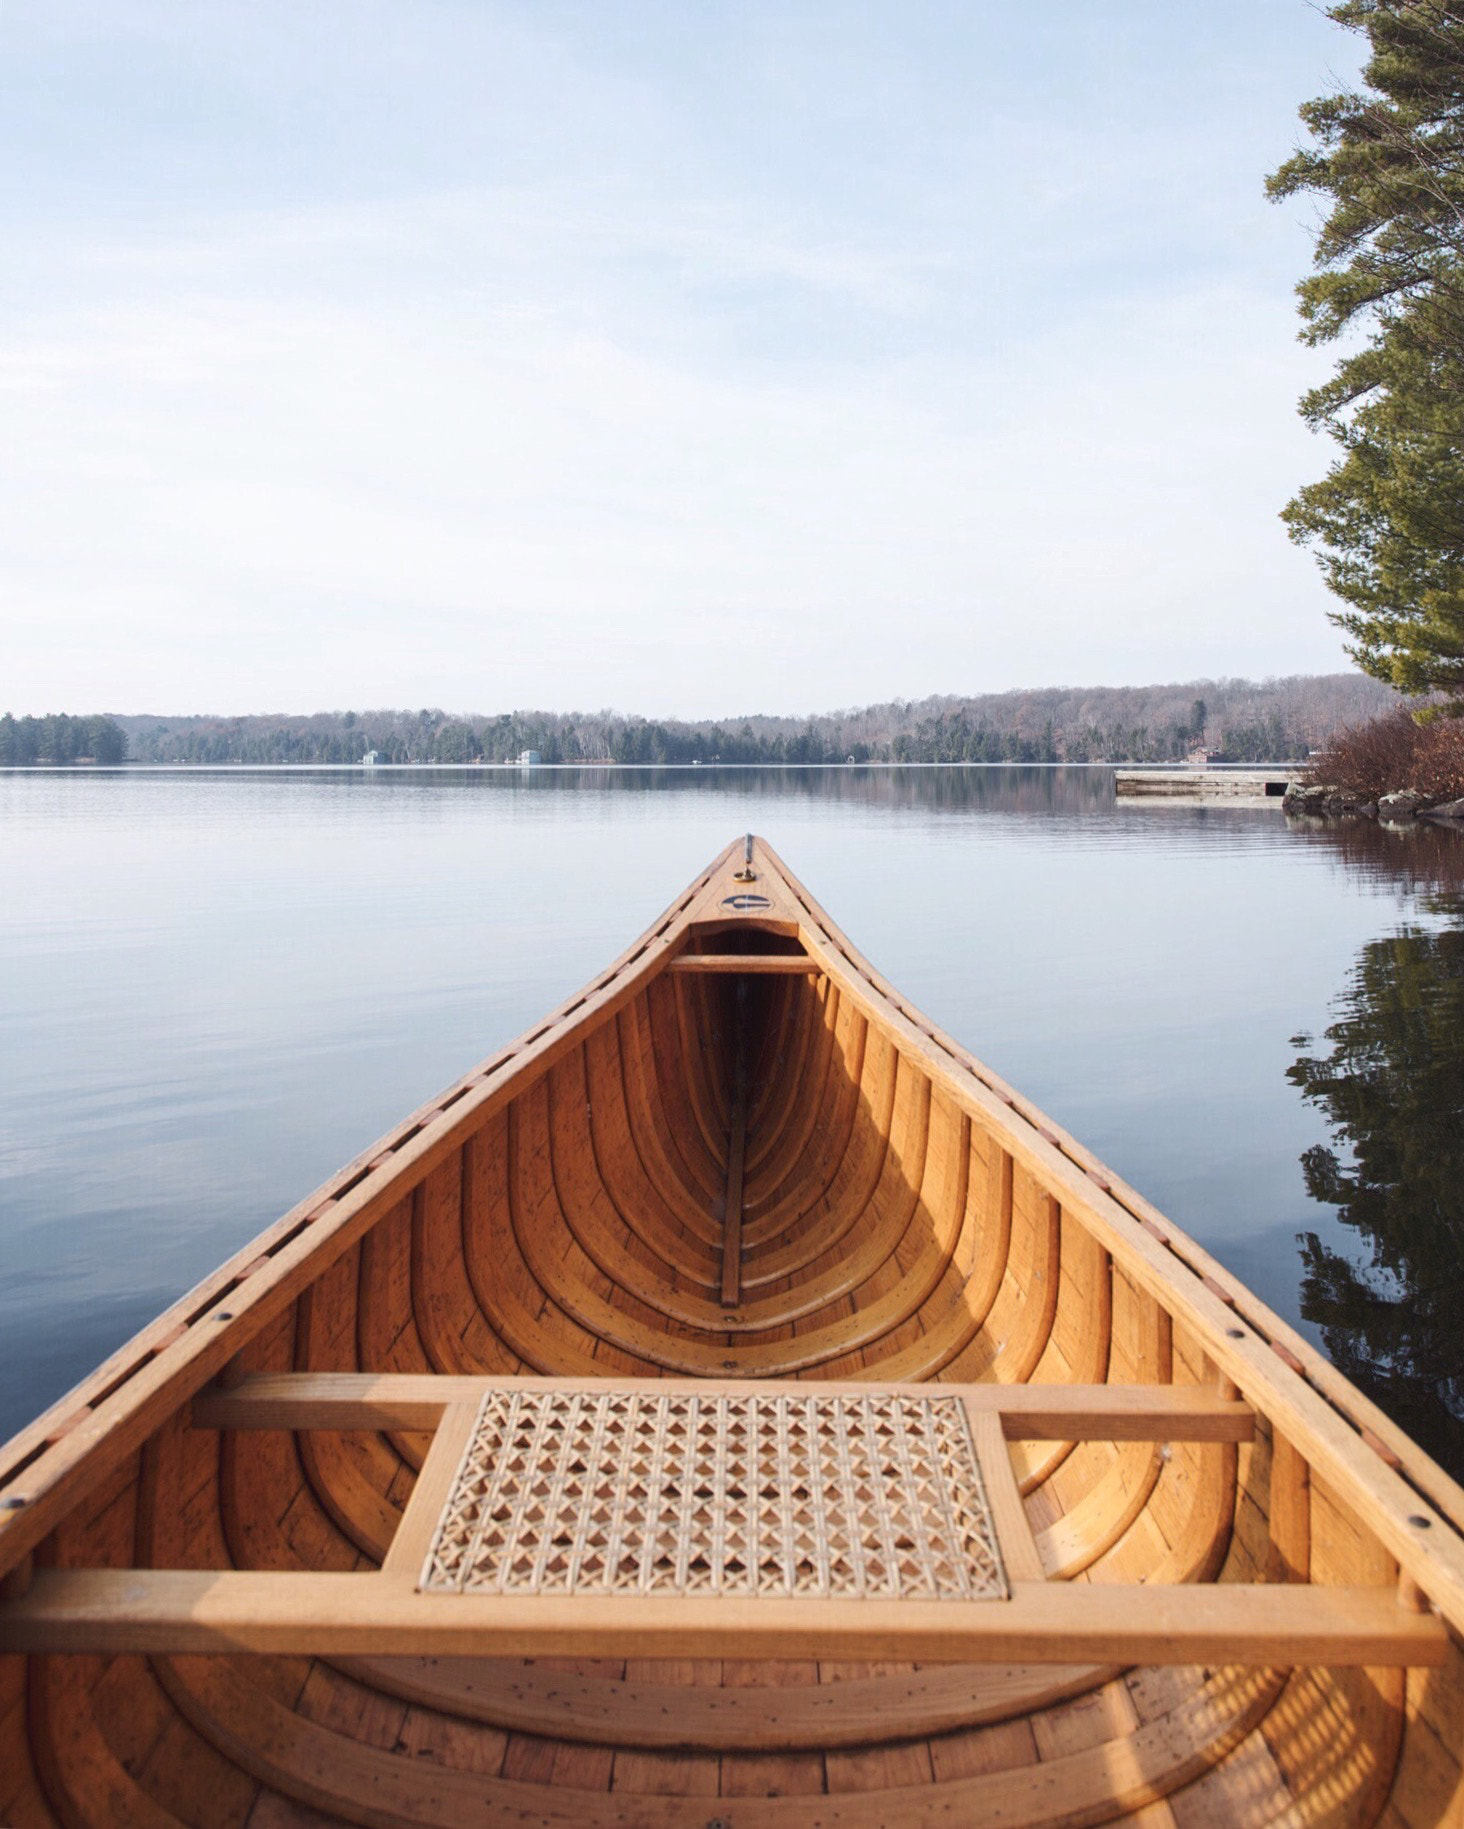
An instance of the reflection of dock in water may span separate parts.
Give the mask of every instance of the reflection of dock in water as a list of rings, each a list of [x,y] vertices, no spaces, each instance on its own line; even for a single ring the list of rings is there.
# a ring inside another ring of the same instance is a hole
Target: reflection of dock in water
[[[1244,769],[1188,767],[1169,769],[1131,769],[1115,771],[1115,792],[1119,798],[1156,799],[1171,801],[1274,801],[1278,807],[1289,783],[1297,777],[1301,768],[1295,764],[1266,769]]]

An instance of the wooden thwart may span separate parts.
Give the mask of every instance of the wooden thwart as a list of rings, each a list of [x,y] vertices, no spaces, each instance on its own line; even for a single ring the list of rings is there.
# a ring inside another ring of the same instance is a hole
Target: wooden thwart
[[[714,1395],[747,1391],[797,1394],[903,1391],[960,1396],[970,1413],[997,1415],[1007,1440],[1244,1442],[1252,1439],[1254,1414],[1248,1405],[1197,1386],[982,1384],[905,1385],[879,1382],[617,1378],[605,1381],[605,1389]],[[477,1404],[488,1387],[530,1390],[585,1388],[581,1378],[529,1377],[524,1378],[321,1372],[252,1375],[230,1390],[214,1387],[199,1394],[193,1404],[193,1426],[214,1429],[357,1430],[433,1430],[450,1404]]]
[[[51,1570],[38,1572],[28,1596],[0,1608],[0,1652],[266,1653],[284,1655],[356,1655],[907,1659],[998,1663],[1249,1664],[1268,1666],[1438,1665],[1446,1659],[1449,1635],[1441,1620],[1400,1606],[1393,1589],[1219,1583],[1175,1587],[1019,1582],[1008,1602],[740,1599],[535,1597],[418,1593],[411,1574],[386,1573]]]
[[[820,962],[804,954],[735,954],[683,953],[669,961],[666,969],[673,973],[782,975],[822,975],[823,968]]]

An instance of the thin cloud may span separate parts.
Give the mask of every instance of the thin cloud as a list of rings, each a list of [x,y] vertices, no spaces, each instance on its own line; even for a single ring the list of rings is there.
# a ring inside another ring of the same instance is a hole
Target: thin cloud
[[[1339,651],[1312,563],[1287,545],[1275,511],[1326,459],[1292,412],[1322,359],[1296,346],[1289,290],[1303,245],[1258,187],[1336,41],[1316,15],[1275,5],[1225,29],[1266,39],[1267,55],[1176,114],[1172,84],[1215,58],[1214,19],[1162,17],[1171,82],[1119,72],[1126,116],[1084,95],[1082,8],[1043,88],[1020,33],[955,44],[943,69],[931,14],[892,79],[875,29],[840,35],[837,98],[818,75],[816,30],[755,8],[739,26],[634,8],[613,28],[574,7],[533,17],[509,6],[379,14],[388,45],[364,46],[349,9],[324,7],[271,86],[270,17],[223,22],[160,1],[115,11],[64,6],[0,52],[14,84],[45,63],[58,168],[89,174],[43,209],[15,200],[0,294],[0,593],[11,707],[307,708],[354,703],[613,704],[697,716],[1085,678],[1108,681],[1335,668]],[[121,44],[134,61],[95,114],[85,105]],[[291,98],[314,81],[315,112],[288,123]],[[493,58],[494,81],[443,64]],[[333,63],[324,18],[345,34]]]

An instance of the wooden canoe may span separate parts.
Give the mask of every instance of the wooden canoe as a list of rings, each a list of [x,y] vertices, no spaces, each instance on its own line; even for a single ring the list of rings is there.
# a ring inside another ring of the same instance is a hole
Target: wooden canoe
[[[0,1451],[0,1821],[8,1825],[651,1825],[1211,1825],[1464,1824],[1464,1492],[1215,1260],[884,983],[765,843],[731,846],[610,969],[304,1200]]]

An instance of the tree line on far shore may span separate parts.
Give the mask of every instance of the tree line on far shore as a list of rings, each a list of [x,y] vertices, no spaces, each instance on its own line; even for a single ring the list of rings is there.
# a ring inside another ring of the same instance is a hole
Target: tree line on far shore
[[[515,712],[490,715],[450,715],[440,710],[347,712],[239,717],[118,717],[135,762],[201,764],[354,764],[373,752],[380,763],[509,763],[528,749],[546,763],[615,764],[921,762],[1175,762],[1202,746],[1223,760],[1268,762],[1303,758],[1338,728],[1397,703],[1392,693],[1357,673],[1266,681],[1204,681],[1157,687],[1054,689],[905,701],[799,718],[762,716],[706,721],[657,720],[614,713]]]
[[[0,766],[63,766],[85,764],[114,767],[129,759],[126,735],[115,719],[107,716],[71,716],[63,714],[15,717],[7,713],[0,717]]]

